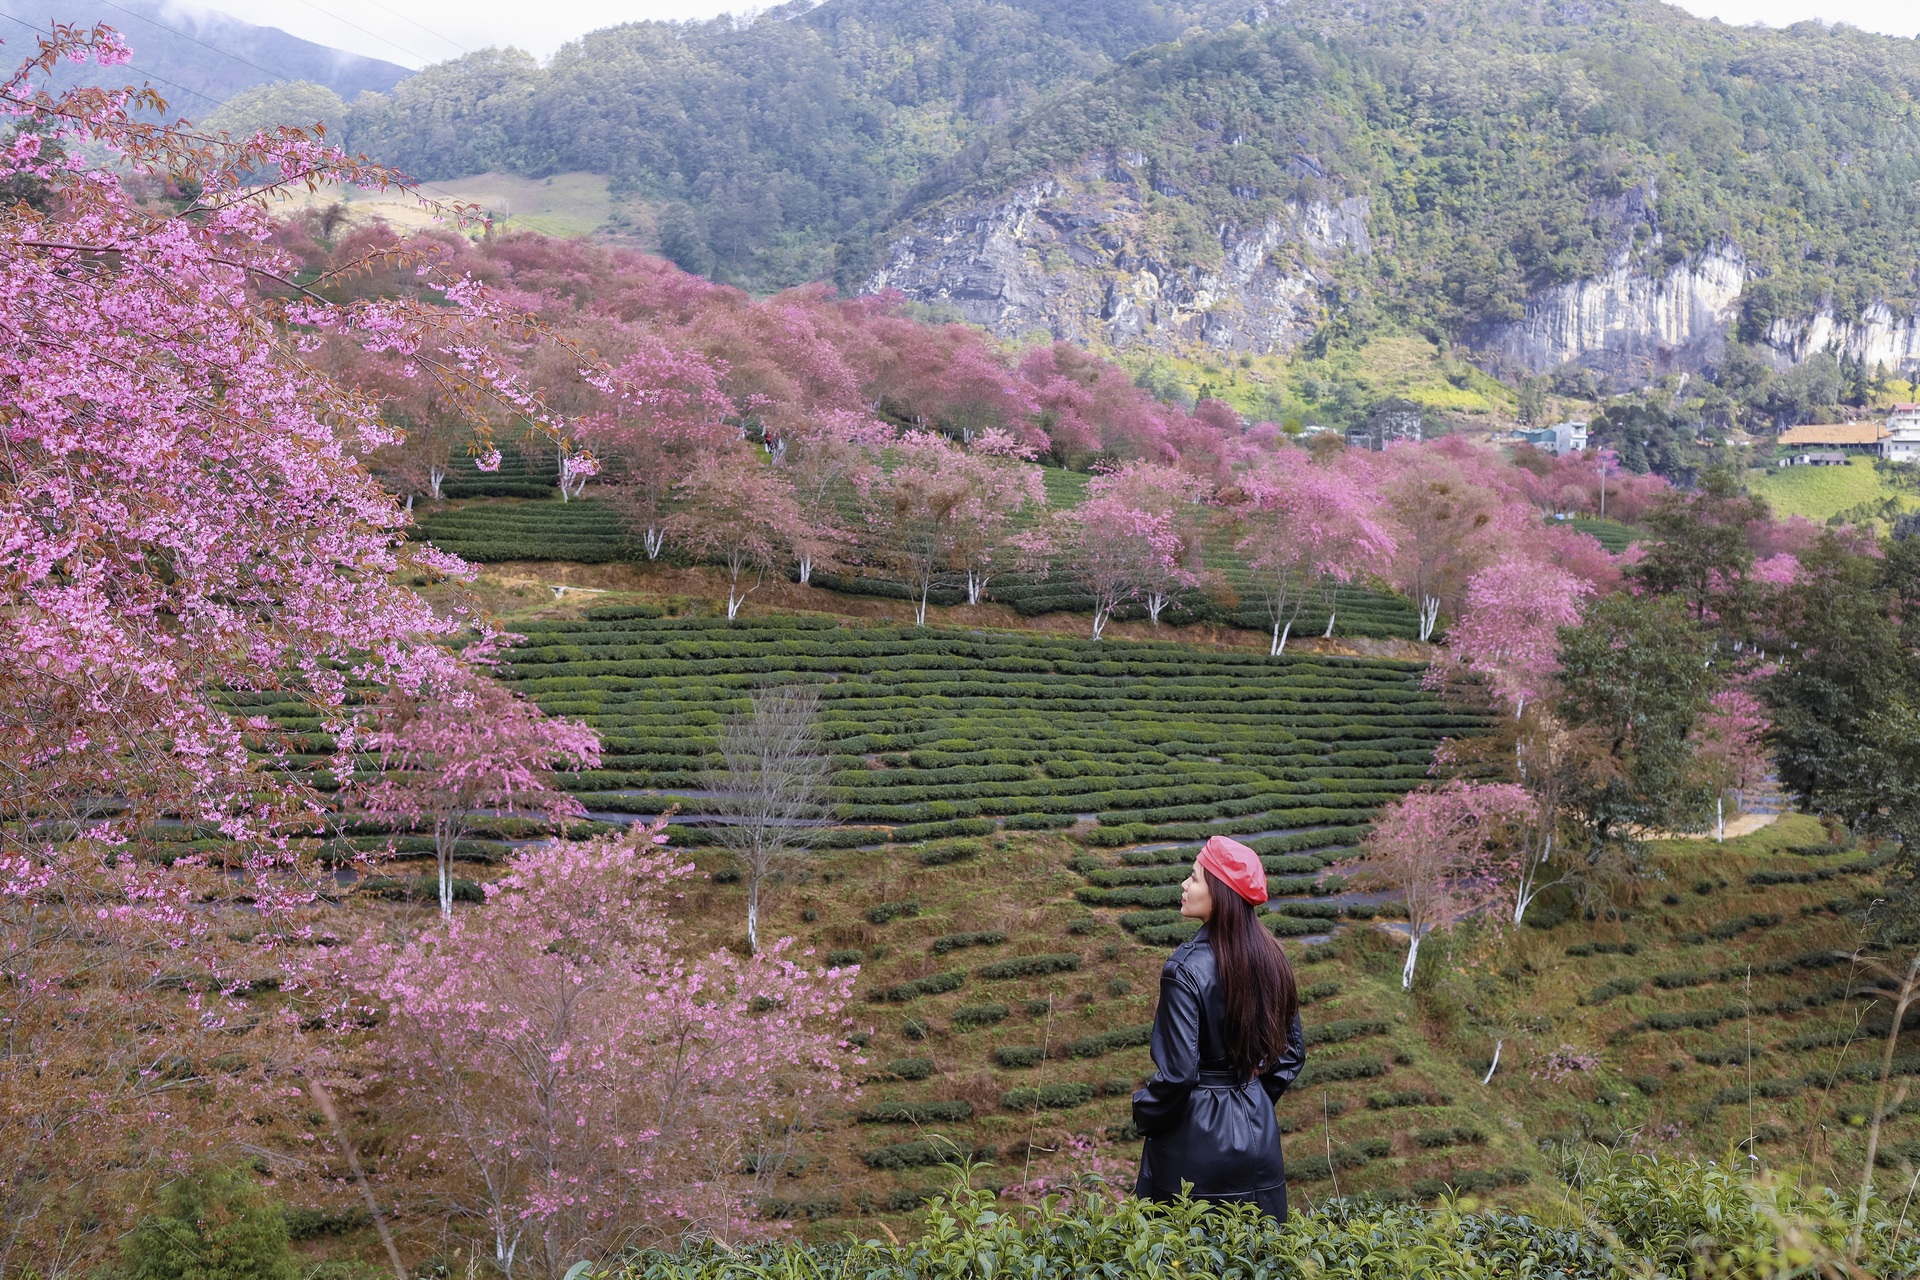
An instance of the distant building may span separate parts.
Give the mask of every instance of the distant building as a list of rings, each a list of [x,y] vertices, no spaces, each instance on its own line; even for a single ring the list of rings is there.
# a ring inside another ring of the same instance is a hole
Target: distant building
[[[1891,461],[1910,462],[1920,460],[1920,404],[1903,403],[1894,405],[1885,422],[1886,434],[1881,444],[1881,456]]]
[[[1778,459],[1776,463],[1777,467],[1804,466],[1839,466],[1846,465],[1851,461],[1846,454],[1835,451],[1821,451],[1794,454]]]
[[[1882,441],[1888,436],[1887,428],[1878,422],[1805,425],[1792,427],[1781,432],[1778,442],[1783,449],[1798,452],[1814,448],[1852,453],[1875,454],[1881,452]]]
[[[1364,426],[1350,427],[1346,433],[1346,442],[1351,447],[1381,451],[1396,443],[1418,443],[1423,439],[1424,417],[1418,406],[1404,400],[1389,400],[1375,408]]]
[[[1589,443],[1589,423],[1582,421],[1570,421],[1554,425],[1520,430],[1514,435],[1517,441],[1529,444],[1556,456],[1585,451]]]

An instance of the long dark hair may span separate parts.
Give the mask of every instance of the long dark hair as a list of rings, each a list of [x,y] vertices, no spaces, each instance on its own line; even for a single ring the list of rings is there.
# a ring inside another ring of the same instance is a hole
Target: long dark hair
[[[1212,897],[1212,914],[1206,926],[1225,1005],[1224,1046],[1230,1060],[1249,1079],[1271,1066],[1286,1050],[1289,1029],[1298,1009],[1297,986],[1291,966],[1278,940],[1259,920],[1254,906],[1209,870],[1202,868]]]

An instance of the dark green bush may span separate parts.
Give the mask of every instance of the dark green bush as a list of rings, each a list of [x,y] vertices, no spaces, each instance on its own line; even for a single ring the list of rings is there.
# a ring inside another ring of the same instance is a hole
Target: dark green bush
[[[1385,1020],[1371,1019],[1341,1019],[1322,1024],[1310,1024],[1304,1028],[1306,1044],[1310,1046],[1319,1044],[1338,1043],[1367,1036],[1386,1033],[1390,1026]]]
[[[992,1025],[1005,1019],[1009,1012],[1006,1004],[991,1004],[960,1007],[953,1012],[951,1019],[953,1026],[957,1028],[970,1029]]]
[[[1386,1073],[1386,1067],[1378,1058],[1367,1056],[1353,1059],[1322,1059],[1310,1058],[1296,1081],[1296,1086],[1303,1088],[1321,1084],[1378,1077]]]
[[[921,850],[918,856],[919,863],[924,866],[934,866],[947,865],[979,856],[983,849],[978,840],[955,840]]]
[[[920,904],[916,901],[882,903],[870,908],[866,914],[867,921],[876,925],[883,925],[897,918],[916,917],[920,912]]]
[[[929,1078],[935,1069],[932,1059],[920,1058],[903,1058],[889,1061],[884,1068],[887,1074],[902,1080],[917,1081]]]
[[[1079,970],[1082,963],[1080,955],[1068,953],[1050,954],[1014,957],[981,966],[976,972],[981,979],[996,980],[1039,976]]]
[[[920,1140],[910,1142],[891,1144],[862,1152],[861,1159],[869,1168],[879,1170],[892,1170],[932,1166],[957,1160],[966,1161],[978,1154],[975,1148],[958,1145],[948,1141]]]
[[[964,984],[965,976],[964,971],[951,971],[872,990],[868,998],[873,1001],[901,1003],[924,996],[940,994],[959,989]]]
[[[1597,987],[1580,998],[1580,1003],[1584,1005],[1598,1005],[1618,996],[1635,994],[1642,988],[1645,980],[1635,975],[1612,980]]]
[[[843,967],[855,965],[861,962],[863,954],[859,949],[828,950],[825,957],[826,964],[831,967]]]
[[[1044,1060],[1044,1050],[1038,1046],[1002,1046],[993,1050],[993,1058],[1000,1066],[1008,1068],[1029,1068],[1037,1066]]]
[[[921,1124],[965,1121],[973,1116],[973,1107],[969,1102],[956,1100],[912,1103],[902,1102],[883,1102],[862,1109],[857,1118],[864,1123],[886,1123]]]
[[[1093,1086],[1081,1083],[1056,1083],[1033,1088],[1014,1089],[1001,1094],[1000,1105],[1009,1111],[1026,1112],[1041,1110],[1069,1109],[1091,1101],[1096,1094]]]
[[[234,1169],[211,1169],[188,1176],[179,1176],[161,1188],[158,1211],[141,1218],[120,1241],[122,1275],[128,1280],[296,1280],[300,1272],[289,1250],[289,1221],[280,1209],[270,1204],[250,1178]]]
[[[977,946],[996,945],[1006,941],[1006,934],[998,931],[979,931],[946,935],[934,939],[930,946],[931,953],[937,956],[947,954],[955,950]]]
[[[1151,1040],[1152,1024],[1144,1024],[1136,1026],[1116,1029],[1075,1039],[1063,1047],[1067,1057],[1084,1058],[1099,1056],[1121,1049],[1144,1046]]]

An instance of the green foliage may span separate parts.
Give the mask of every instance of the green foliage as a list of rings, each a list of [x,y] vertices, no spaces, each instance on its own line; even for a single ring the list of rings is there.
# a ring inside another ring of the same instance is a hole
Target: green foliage
[[[1613,595],[1593,604],[1580,626],[1562,629],[1561,715],[1574,725],[1591,730],[1615,764],[1613,769],[1578,786],[1572,800],[1591,835],[1592,857],[1611,845],[1634,842],[1634,830],[1695,830],[1704,822],[1713,798],[1692,767],[1693,755],[1689,735],[1718,682],[1707,660],[1713,645],[1676,599]]]
[[[960,1007],[954,1011],[951,1017],[952,1025],[957,1029],[972,1029],[995,1024],[1005,1019],[1010,1012],[1005,1004],[992,1004]]]
[[[214,1169],[176,1179],[162,1189],[158,1211],[141,1219],[121,1242],[122,1273],[126,1280],[295,1280],[299,1273],[289,1250],[288,1221],[278,1207],[269,1204],[248,1176],[234,1170]]]
[[[918,1103],[885,1102],[862,1108],[858,1117],[862,1123],[891,1123],[919,1125],[933,1123],[965,1121],[973,1116],[973,1106],[966,1101],[935,1101]]]
[[[965,974],[961,971],[951,971],[872,990],[868,995],[872,1001],[901,1003],[925,996],[941,994],[959,989],[965,981]]]
[[[1000,1066],[1015,1069],[1036,1067],[1044,1060],[1045,1052],[1040,1046],[1000,1046],[993,1051],[993,1058]]]
[[[920,904],[916,901],[882,903],[870,908],[866,914],[869,922],[876,925],[886,924],[897,918],[917,916],[920,912]]]
[[[976,931],[972,932],[944,935],[935,939],[930,946],[930,953],[937,956],[946,954],[959,949],[980,946],[996,945],[1006,941],[1006,935],[999,931]]]
[[[1001,1094],[1000,1105],[1009,1111],[1027,1112],[1045,1109],[1068,1109],[1082,1105],[1092,1100],[1095,1095],[1095,1087],[1082,1083],[1054,1083],[1032,1088],[1015,1089]]]
[[[1082,964],[1081,956],[1072,952],[1014,957],[982,966],[976,972],[982,979],[995,980],[1041,976],[1078,970]]]
[[[1502,1209],[1473,1209],[1447,1198],[1432,1207],[1368,1199],[1318,1199],[1280,1226],[1250,1206],[1220,1206],[1182,1200],[1163,1206],[1096,1188],[1012,1212],[989,1191],[958,1184],[932,1200],[921,1235],[900,1240],[808,1244],[793,1240],[747,1247],[692,1240],[675,1252],[645,1251],[626,1262],[612,1280],[874,1280],[905,1275],[927,1280],[969,1280],[991,1276],[1214,1276],[1269,1280],[1318,1275],[1374,1280],[1410,1275],[1442,1277],[1526,1276],[1621,1280],[1631,1277],[1841,1275],[1905,1276],[1920,1273],[1920,1242],[1879,1197],[1872,1198],[1854,1246],[1852,1205],[1835,1191],[1805,1188],[1790,1176],[1746,1174],[1736,1161],[1714,1164],[1597,1152],[1576,1157],[1574,1211],[1560,1227]],[[1483,1192],[1527,1179],[1524,1170],[1468,1170],[1450,1179],[1420,1179],[1411,1190],[1420,1197]],[[1352,1167],[1386,1152],[1357,1145],[1336,1151],[1334,1163]],[[901,1193],[900,1210],[930,1196],[918,1190]],[[1326,1160],[1296,1161],[1324,1177]],[[906,1159],[874,1167],[913,1167]]]
[[[890,1061],[886,1065],[885,1070],[887,1074],[902,1080],[915,1081],[927,1079],[933,1073],[934,1065],[931,1059],[921,1058],[904,1058]]]

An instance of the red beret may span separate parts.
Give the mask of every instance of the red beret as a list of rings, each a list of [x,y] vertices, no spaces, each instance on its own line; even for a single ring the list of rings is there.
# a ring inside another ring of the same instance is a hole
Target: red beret
[[[1267,901],[1266,874],[1258,856],[1250,847],[1223,836],[1213,836],[1206,841],[1199,856],[1201,866],[1212,873],[1245,899],[1256,905]]]

